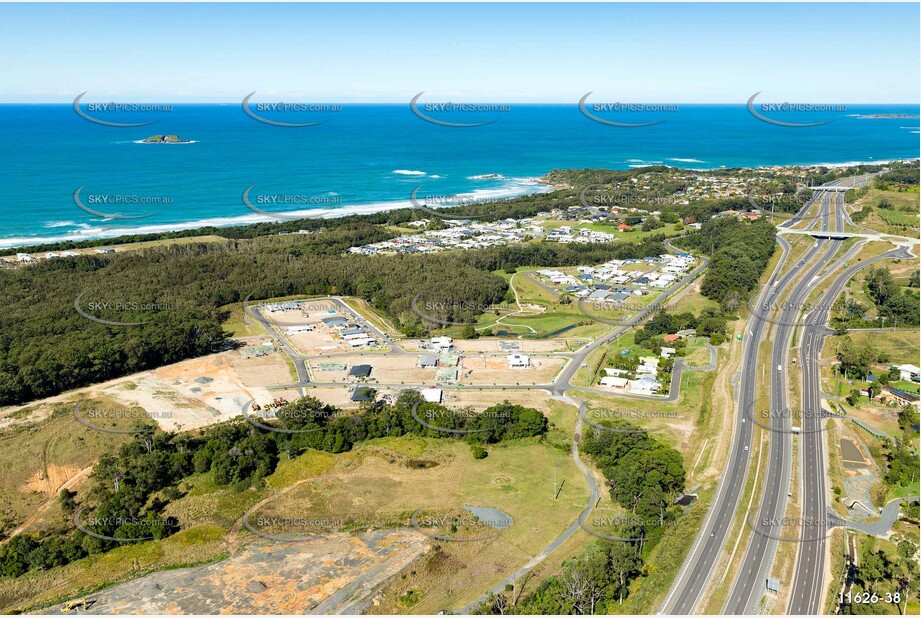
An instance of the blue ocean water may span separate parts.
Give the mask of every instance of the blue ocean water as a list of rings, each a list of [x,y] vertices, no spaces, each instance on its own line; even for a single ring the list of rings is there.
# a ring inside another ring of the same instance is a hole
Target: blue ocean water
[[[0,105],[0,185],[4,194],[0,211],[0,248],[66,239],[78,240],[210,225],[230,225],[272,220],[249,209],[241,199],[245,188],[253,186],[249,199],[264,211],[286,213],[309,210],[324,217],[334,212],[361,212],[409,204],[410,191],[421,184],[418,196],[460,194],[499,196],[542,190],[533,180],[554,168],[605,167],[619,169],[654,164],[700,169],[888,160],[919,157],[918,105],[848,105],[846,112],[805,112],[774,115],[785,122],[833,122],[810,128],[781,127],[755,119],[743,105],[681,105],[677,111],[621,114],[615,120],[637,123],[664,119],[659,125],[632,128],[612,127],[587,119],[575,105],[511,105],[509,112],[429,114],[455,123],[495,120],[489,125],[467,128],[439,126],[420,119],[405,105],[345,105],[337,112],[262,114],[286,122],[328,121],[316,126],[295,128],[272,126],[247,117],[239,104],[177,106],[168,112],[90,112],[95,117],[114,122],[156,121],[148,126],[131,128],[100,126],[78,116],[71,105]],[[169,145],[136,143],[152,134],[177,134],[193,143]],[[80,202],[97,212],[145,218],[113,219],[88,213],[75,205],[74,192],[81,186]],[[271,202],[270,195],[300,196],[297,203]],[[906,114],[915,118],[865,118],[874,114]],[[104,202],[102,196],[128,196],[120,203]],[[151,196],[161,203],[131,203]]]

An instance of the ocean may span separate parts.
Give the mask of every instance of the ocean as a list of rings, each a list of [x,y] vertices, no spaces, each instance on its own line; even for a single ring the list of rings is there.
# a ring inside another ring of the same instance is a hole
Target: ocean
[[[81,240],[215,225],[224,226],[276,220],[260,212],[324,216],[408,206],[411,192],[418,187],[419,202],[449,204],[447,196],[504,197],[548,189],[534,180],[555,168],[629,168],[660,164],[696,169],[885,161],[919,157],[918,105],[847,105],[846,111],[777,113],[772,116],[787,122],[832,122],[814,127],[785,127],[758,120],[742,105],[680,105],[676,110],[596,115],[632,123],[662,121],[652,126],[623,128],[592,121],[574,105],[511,105],[507,111],[427,113],[444,121],[492,123],[474,127],[441,126],[414,116],[408,104],[348,105],[325,111],[260,112],[260,116],[284,122],[326,122],[308,127],[280,127],[254,120],[238,104],[181,105],[153,111],[87,111],[89,116],[111,122],[154,122],[144,127],[107,127],[79,117],[71,105],[0,105],[0,178],[4,197],[0,212],[0,248],[66,240]],[[190,143],[174,144],[137,143],[153,134],[176,134]],[[916,117],[866,118],[880,114]],[[248,188],[249,206],[242,197]]]

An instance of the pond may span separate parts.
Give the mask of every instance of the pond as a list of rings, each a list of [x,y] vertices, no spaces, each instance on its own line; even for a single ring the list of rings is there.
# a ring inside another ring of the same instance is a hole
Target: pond
[[[511,526],[513,522],[512,517],[495,508],[487,507],[464,505],[464,509],[472,514],[485,524],[497,529],[505,529]]]
[[[860,469],[866,467],[866,462],[860,451],[855,443],[846,439],[841,439],[840,445],[844,467],[850,470]]]

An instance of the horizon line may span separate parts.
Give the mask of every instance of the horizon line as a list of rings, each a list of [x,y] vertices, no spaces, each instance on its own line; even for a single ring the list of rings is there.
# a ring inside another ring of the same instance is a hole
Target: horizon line
[[[243,100],[191,101],[156,100],[124,99],[116,100],[110,97],[105,100],[81,102],[81,106],[93,103],[146,104],[202,105],[240,105]],[[394,101],[361,101],[305,100],[294,97],[275,97],[252,103],[274,103],[278,102],[341,105],[408,105],[411,99]],[[483,100],[459,101],[435,101],[431,103],[483,104],[510,105],[578,105],[579,101],[541,101]],[[921,101],[911,102],[873,102],[815,101],[771,101],[770,103],[825,105],[874,105],[921,106]],[[747,101],[692,102],[672,101],[640,101],[629,99],[614,101],[621,104],[666,105],[730,105],[747,106]],[[0,105],[56,105],[73,106],[73,99],[67,102],[57,101],[0,101]],[[601,101],[606,104],[610,101]]]

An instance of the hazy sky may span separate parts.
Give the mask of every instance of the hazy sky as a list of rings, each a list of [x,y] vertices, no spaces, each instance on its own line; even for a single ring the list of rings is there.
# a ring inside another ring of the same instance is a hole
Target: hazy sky
[[[67,102],[87,90],[86,101],[237,102],[254,90],[260,99],[338,102],[405,102],[422,90],[427,101],[574,102],[590,90],[597,101],[701,103],[742,103],[757,90],[767,102],[915,103],[919,101],[919,4],[820,4],[397,4],[330,5],[314,4],[95,4],[0,4],[0,102]]]

